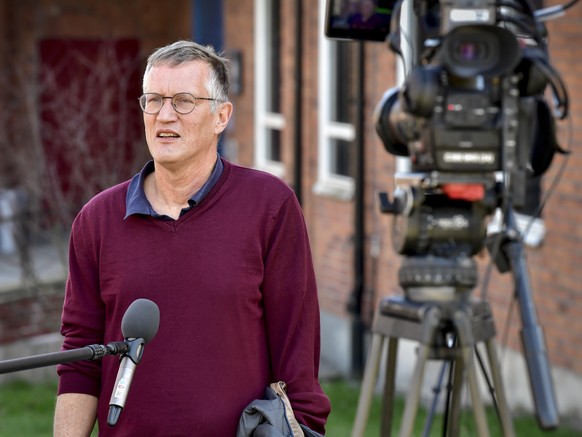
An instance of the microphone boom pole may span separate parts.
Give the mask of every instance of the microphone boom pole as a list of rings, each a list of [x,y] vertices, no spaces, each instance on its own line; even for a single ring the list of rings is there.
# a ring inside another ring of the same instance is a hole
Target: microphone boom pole
[[[90,360],[97,360],[102,358],[107,355],[114,355],[126,353],[129,349],[129,345],[125,342],[113,342],[106,345],[95,344],[76,349],[42,354],[28,357],[12,359],[0,362],[0,374],[8,373],[61,364],[77,361]]]

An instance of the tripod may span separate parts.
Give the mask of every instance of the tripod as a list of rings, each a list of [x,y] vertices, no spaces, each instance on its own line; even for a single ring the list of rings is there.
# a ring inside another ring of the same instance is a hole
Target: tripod
[[[420,342],[417,362],[407,397],[400,436],[411,435],[419,401],[423,374],[428,358],[451,361],[455,367],[452,382],[452,395],[448,411],[446,436],[457,436],[460,402],[459,396],[465,372],[469,385],[472,405],[479,437],[489,435],[482,402],[479,395],[475,368],[473,364],[473,350],[479,342],[485,343],[493,383],[492,392],[499,416],[504,436],[515,436],[501,377],[494,340],[495,328],[490,308],[485,300],[470,299],[470,288],[476,284],[475,265],[456,266],[444,260],[426,259],[417,260],[407,259],[409,265],[400,268],[400,282],[406,292],[406,298],[390,297],[382,300],[375,317],[372,328],[373,337],[354,424],[352,437],[362,437],[365,430],[384,343],[388,341],[388,348],[382,428],[382,437],[389,436],[391,423],[395,388],[396,357],[399,337]],[[522,327],[521,335],[538,422],[542,429],[554,429],[560,424],[542,327],[539,325],[531,292],[523,245],[519,238],[513,209],[506,210],[507,231],[493,238],[488,247],[500,272],[512,271],[516,298],[519,304]],[[432,286],[419,287],[417,281],[424,282],[427,277]],[[456,340],[452,345],[448,340],[452,334]]]
[[[490,436],[483,406],[479,392],[476,370],[473,361],[473,349],[480,341],[485,343],[502,427],[505,436],[514,436],[513,424],[505,395],[494,342],[495,328],[489,305],[485,301],[475,300],[421,303],[405,298],[392,297],[382,300],[374,321],[372,343],[361,392],[352,437],[363,437],[376,381],[384,343],[388,341],[388,352],[383,396],[384,400],[382,415],[381,436],[390,436],[395,388],[396,358],[399,337],[420,342],[418,357],[405,403],[405,408],[399,436],[411,436],[419,401],[425,367],[428,359],[450,360],[454,366],[451,397],[448,409],[446,436],[459,436],[460,398],[462,385],[465,373],[468,381],[473,411],[479,437]],[[452,346],[448,338],[452,333],[457,339]]]

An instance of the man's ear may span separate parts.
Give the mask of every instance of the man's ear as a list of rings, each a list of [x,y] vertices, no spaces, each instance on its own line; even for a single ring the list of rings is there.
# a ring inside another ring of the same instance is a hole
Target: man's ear
[[[232,114],[233,108],[232,103],[227,101],[220,104],[218,108],[217,115],[215,130],[215,134],[219,135],[225,130],[228,123]]]

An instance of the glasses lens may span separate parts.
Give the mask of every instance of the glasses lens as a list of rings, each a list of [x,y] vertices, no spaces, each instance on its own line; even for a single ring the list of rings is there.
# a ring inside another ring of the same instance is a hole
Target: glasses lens
[[[161,96],[156,94],[148,93],[141,96],[139,100],[140,105],[143,111],[150,114],[155,114],[160,111],[162,104],[163,100]]]
[[[178,112],[182,114],[187,114],[193,111],[196,104],[196,98],[188,93],[178,93],[173,97],[172,102],[174,109]]]

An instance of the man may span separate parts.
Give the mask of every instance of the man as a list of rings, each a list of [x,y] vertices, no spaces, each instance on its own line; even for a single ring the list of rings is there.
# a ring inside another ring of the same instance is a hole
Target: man
[[[59,387],[54,424],[55,436],[88,436],[97,418],[101,436],[234,436],[240,415],[249,402],[263,397],[267,384],[284,380],[298,422],[322,434],[330,405],[318,382],[319,346],[319,313],[314,274],[305,224],[298,202],[290,188],[274,176],[233,165],[217,155],[217,143],[231,116],[232,104],[227,100],[228,82],[225,60],[206,47],[182,40],[157,50],[149,57],[143,81],[144,94],[140,99],[148,148],[153,159],[131,180],[99,193],[83,208],[73,223],[70,244],[70,265],[62,317],[63,350],[120,340],[122,315],[133,301],[141,297],[154,301],[160,309],[160,325],[156,336],[148,343],[138,366],[123,410],[115,427],[107,426],[108,406],[120,361],[114,358],[58,365]]]
[[[388,29],[390,22],[390,16],[383,14],[377,12],[376,0],[360,0],[360,12],[352,16],[349,21],[350,25],[352,29],[369,29],[373,30]]]

